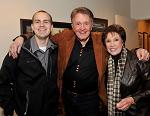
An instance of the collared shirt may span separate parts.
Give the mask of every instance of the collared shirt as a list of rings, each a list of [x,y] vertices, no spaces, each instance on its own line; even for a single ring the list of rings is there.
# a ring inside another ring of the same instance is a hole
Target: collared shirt
[[[35,41],[35,36],[32,37],[30,43],[31,41],[31,45],[32,53],[36,54],[37,57],[40,61],[42,65],[46,71],[47,73],[48,59],[49,51],[50,49],[54,49],[55,47],[55,45],[49,40],[48,39],[48,43],[46,47],[46,51],[41,50],[37,44],[36,39]]]
[[[90,37],[89,40],[86,44],[85,47],[82,47],[81,43],[76,38],[75,42],[70,58],[67,67],[63,76],[64,88],[69,90],[73,92],[80,93],[84,93],[93,91],[97,89],[98,87],[98,73],[95,58],[93,47],[92,39]]]

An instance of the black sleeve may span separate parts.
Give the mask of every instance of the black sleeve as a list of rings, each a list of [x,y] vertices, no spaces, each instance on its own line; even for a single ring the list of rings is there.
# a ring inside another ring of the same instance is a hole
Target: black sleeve
[[[34,35],[27,36],[29,35],[24,34],[22,35],[20,35],[14,38],[13,40],[14,42],[16,38],[19,37],[23,37],[25,42],[27,39],[32,37]]]
[[[140,70],[138,71],[140,72],[143,83],[143,87],[142,90],[139,91],[138,94],[133,95],[133,97],[135,101],[136,102],[140,100],[141,98],[144,99],[149,99],[150,97],[150,61],[145,62],[143,61],[138,61],[137,64]]]
[[[3,61],[0,71],[0,106],[4,109],[4,113],[6,108],[7,110],[8,111],[12,104],[9,103],[12,103],[13,91],[13,81],[16,76],[17,70],[17,59],[14,59],[7,54]]]
[[[137,57],[136,52],[139,48],[133,48],[135,49],[131,49],[132,54],[133,52]]]

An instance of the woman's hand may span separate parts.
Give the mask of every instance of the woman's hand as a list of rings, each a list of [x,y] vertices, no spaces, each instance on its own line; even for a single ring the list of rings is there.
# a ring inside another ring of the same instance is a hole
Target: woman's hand
[[[133,98],[132,97],[128,97],[123,99],[118,103],[117,104],[116,106],[118,110],[120,110],[124,111],[128,109],[131,105],[135,103]]]

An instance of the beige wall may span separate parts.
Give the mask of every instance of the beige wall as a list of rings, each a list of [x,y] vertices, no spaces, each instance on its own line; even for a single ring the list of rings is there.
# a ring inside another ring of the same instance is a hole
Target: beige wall
[[[150,0],[131,0],[131,17],[135,19],[150,19]]]
[[[110,24],[114,23],[115,18],[113,17],[117,14],[129,17],[130,15],[130,0],[1,0],[0,5],[0,13],[1,17],[0,22],[0,41],[1,39],[0,46],[0,66],[2,61],[8,50],[9,46],[12,41],[13,38],[20,34],[20,18],[31,18],[34,12],[41,9],[48,11],[53,17],[54,22],[55,21],[70,22],[70,14],[72,10],[76,7],[81,6],[85,6],[92,10],[95,15],[95,17],[108,19],[109,23]]]
[[[139,48],[138,33],[137,35],[138,29],[137,21],[133,19],[126,17],[118,15],[116,15],[115,18],[115,23],[119,24],[124,27],[124,28],[126,32],[126,43],[125,43],[127,48],[129,49],[138,48]]]

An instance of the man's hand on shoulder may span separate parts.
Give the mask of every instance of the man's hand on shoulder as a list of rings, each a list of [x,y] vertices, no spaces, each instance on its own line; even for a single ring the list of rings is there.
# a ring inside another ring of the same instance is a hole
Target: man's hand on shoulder
[[[136,50],[136,54],[139,60],[148,61],[150,57],[150,54],[146,49],[140,48]]]
[[[0,107],[0,116],[5,116],[4,113],[4,111],[2,107]]]
[[[19,54],[24,41],[24,38],[22,36],[18,36],[18,38],[17,36],[11,45],[10,44],[9,52],[9,56],[12,56],[14,59],[18,57],[18,53]]]

